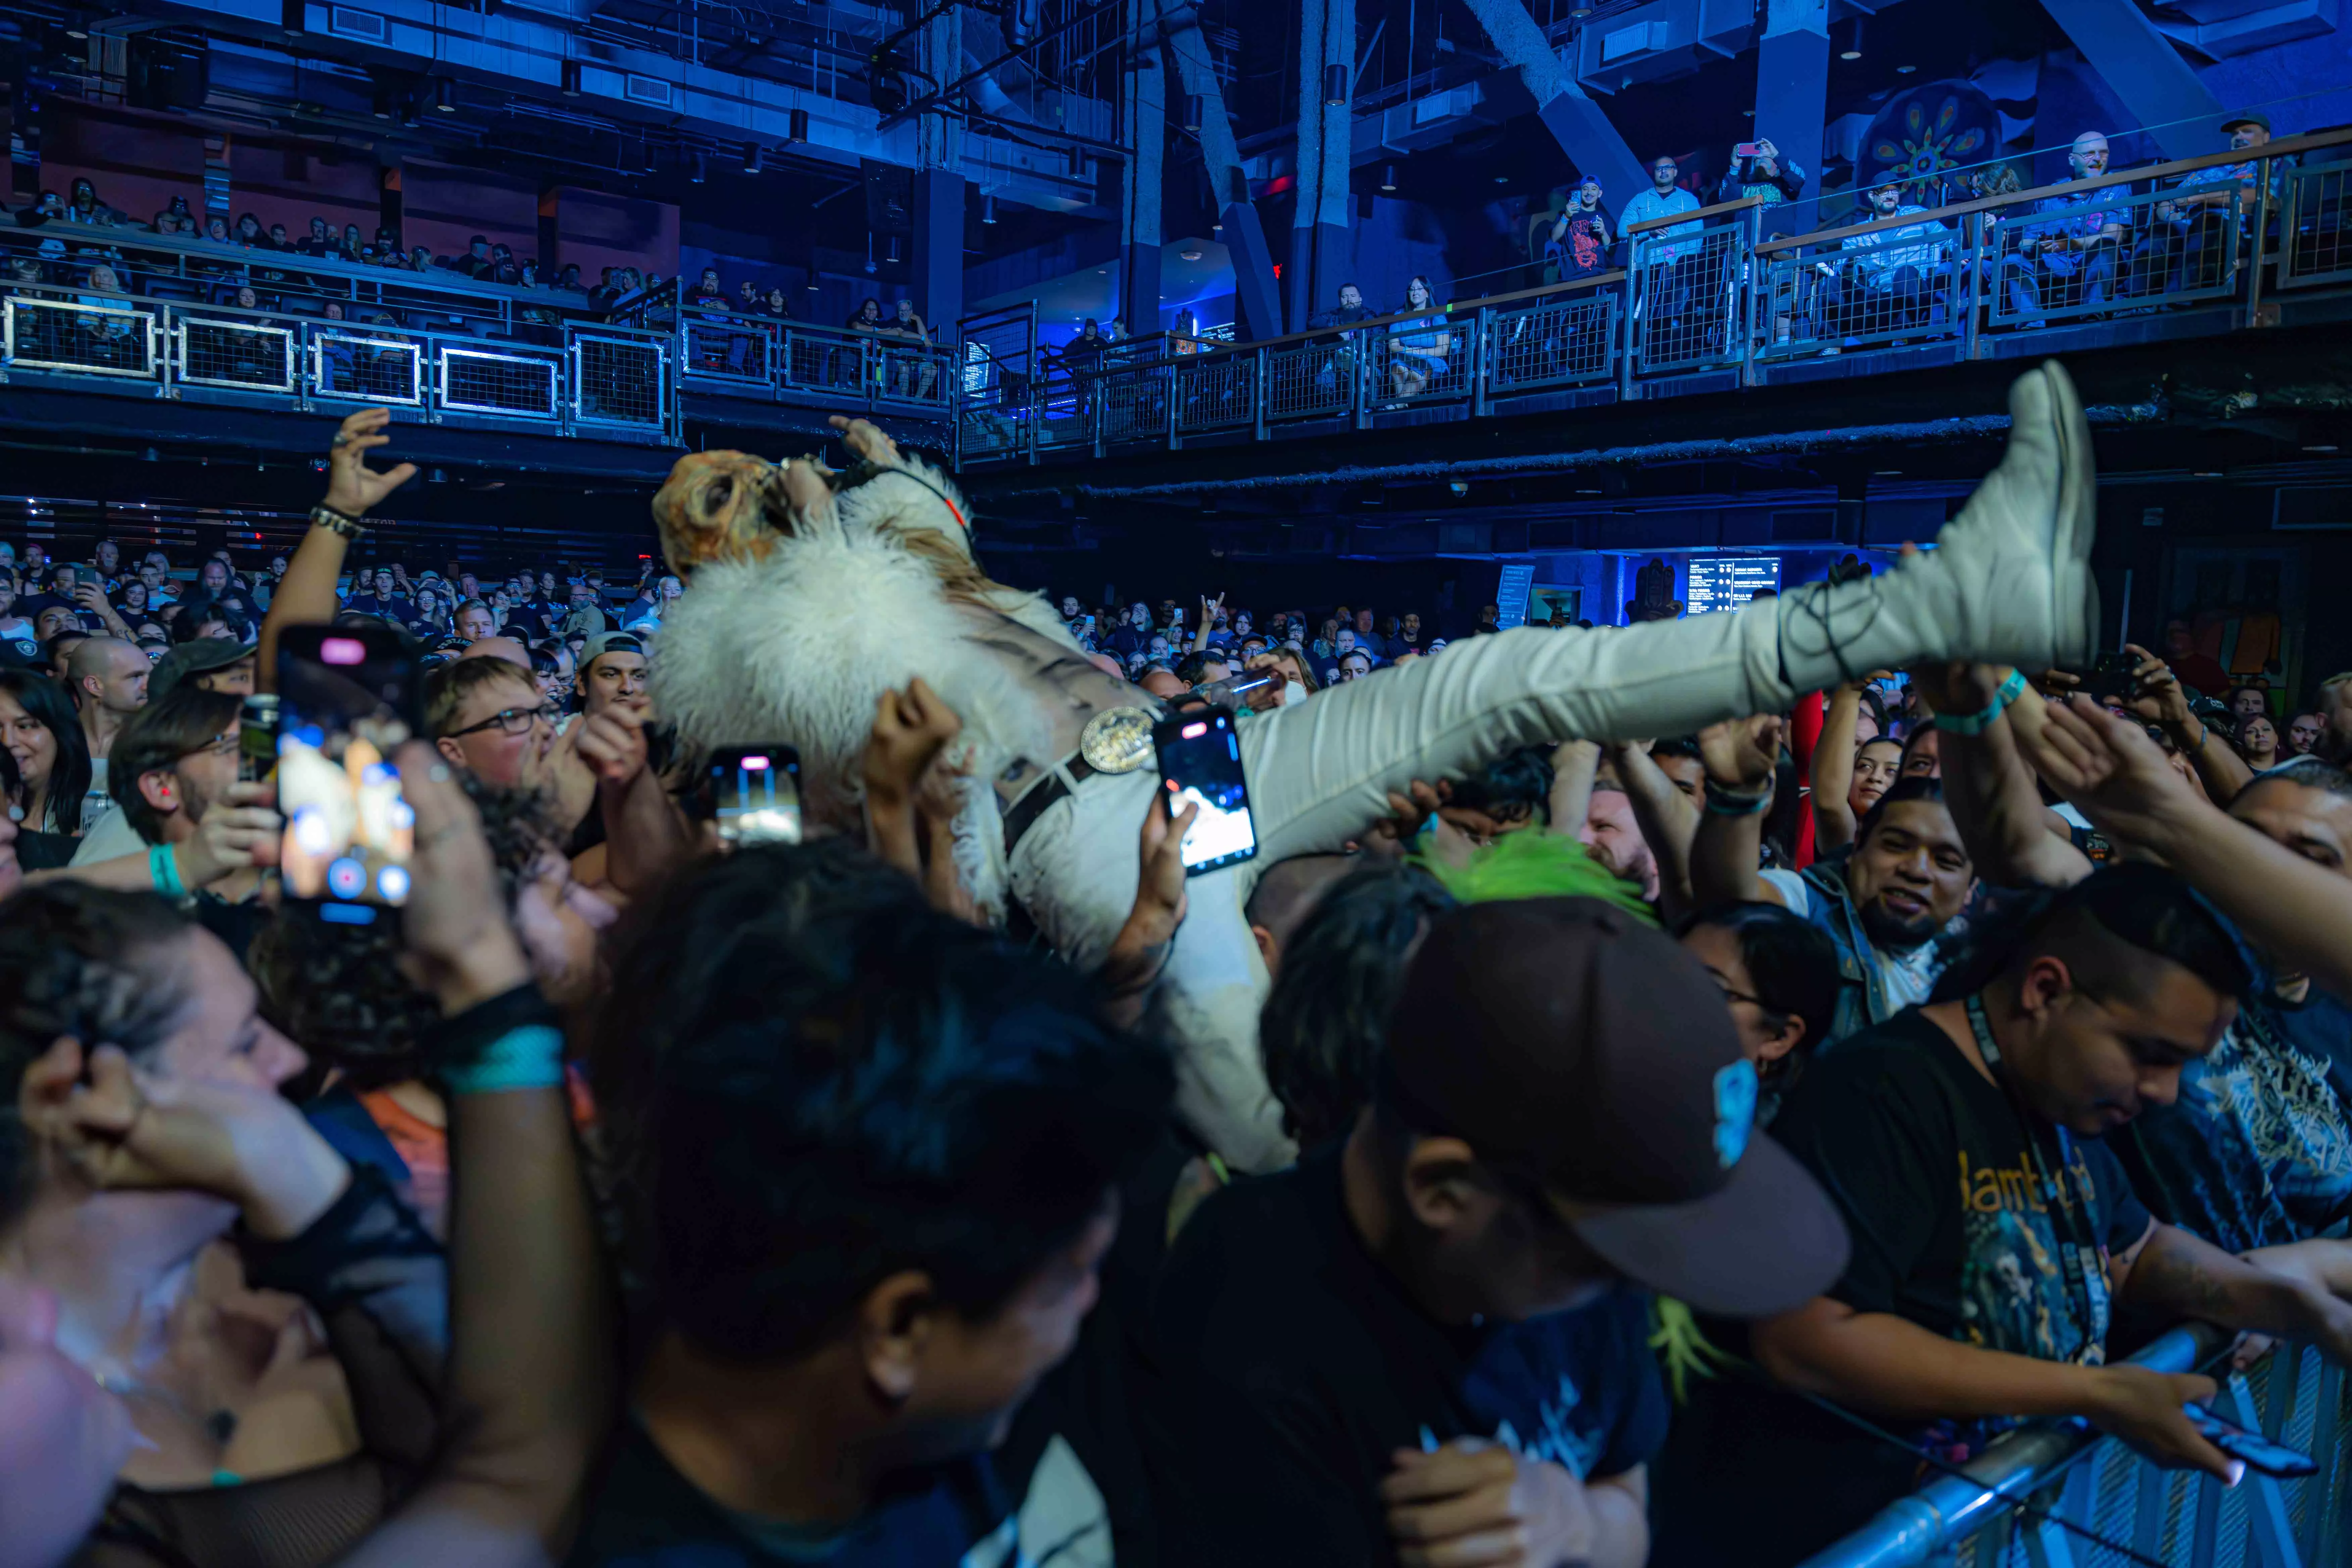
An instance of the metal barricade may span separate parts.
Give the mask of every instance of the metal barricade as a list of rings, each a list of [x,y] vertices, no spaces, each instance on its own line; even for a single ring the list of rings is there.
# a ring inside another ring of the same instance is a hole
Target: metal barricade
[[[1035,354],[1035,304],[1032,300],[1013,307],[967,316],[957,322],[957,340],[961,344],[958,388],[957,448],[959,459],[1009,456],[1020,450],[1028,422],[1029,396]]]
[[[2352,234],[2347,234],[2347,197],[2352,197],[2352,163],[2335,163],[2290,171],[2283,191],[2284,213],[2279,245],[2278,288],[2288,289],[2352,279]]]
[[[1471,395],[1477,360],[1477,337],[1475,316],[1467,314],[1450,316],[1440,310],[1421,318],[1369,330],[1370,353],[1369,400],[1377,406],[1402,406],[1415,403],[1460,399]]]
[[[1745,210],[1633,235],[1629,271],[1631,335],[1630,369],[1636,375],[1697,370],[1738,363],[1746,353],[1743,294],[1752,211]]]
[[[2059,1563],[2120,1564],[2126,1560],[2054,1521],[2061,1519],[2168,1568],[2337,1568],[2352,1561],[2352,1521],[2347,1518],[2347,1484],[2352,1484],[2352,1415],[2346,1374],[2312,1347],[2281,1344],[2246,1373],[2228,1375],[2213,1405],[2216,1415],[2318,1458],[2316,1476],[2283,1481],[2250,1470],[2234,1489],[2195,1472],[2159,1469],[2120,1443],[2071,1423],[2039,1423],[2011,1433],[1966,1468],[1970,1479],[1942,1478],[1884,1510],[1869,1525],[1810,1558],[1802,1568],[2042,1568]],[[2218,1331],[2180,1329],[2130,1359],[2165,1373],[2193,1370],[2224,1342]]]
[[[1765,251],[1755,257],[1757,353],[1773,358],[1959,337],[1967,331],[1980,268],[1975,238],[1980,227],[1972,214],[1957,231],[1932,218],[1815,241],[1794,248]]]
[[[953,361],[940,350],[926,346],[894,347],[878,345],[875,394],[879,400],[932,408],[943,406],[952,388],[950,371]]]
[[[2236,290],[2247,237],[2248,209],[2243,192],[2232,183],[2133,195],[2127,185],[2118,184],[2043,199],[2033,212],[2007,212],[1990,229],[1985,288],[1993,294],[1988,318],[1996,326],[2031,325],[2226,296]]]
[[[808,390],[826,391],[850,396],[867,396],[874,379],[870,360],[871,339],[863,334],[788,324],[783,327],[784,384]]]
[[[1039,448],[1091,443],[1097,387],[1095,377],[1076,374],[1058,364],[1046,368],[1036,384],[1031,413],[1033,443]]]
[[[434,345],[436,374],[436,402],[443,410],[530,419],[557,419],[562,414],[562,358],[550,354],[493,352],[441,342]]]
[[[1486,384],[1490,395],[1606,382],[1616,374],[1617,297],[1613,289],[1595,288],[1577,293],[1547,297],[1496,309],[1486,331]]]
[[[151,380],[158,376],[158,313],[89,299],[64,299],[13,294],[5,299],[5,363],[10,367],[118,378]]]
[[[1195,355],[1176,362],[1173,374],[1176,428],[1181,435],[1249,425],[1256,419],[1256,380],[1261,354],[1245,349],[1236,352]]]
[[[772,384],[782,360],[777,352],[778,328],[774,322],[689,309],[680,313],[681,374],[691,378],[736,382],[764,387]]]
[[[1124,367],[1106,374],[1099,379],[1098,393],[1102,405],[1101,438],[1108,443],[1147,439],[1164,440],[1170,433],[1174,384],[1173,364],[1165,362]]]
[[[297,390],[296,329],[262,320],[176,310],[170,311],[170,339],[173,348],[173,376],[188,384],[290,395]]]
[[[613,425],[653,431],[667,427],[669,405],[667,344],[659,339],[574,328],[568,331],[573,417],[580,423]]]
[[[385,405],[421,406],[425,395],[425,342],[381,328],[347,327],[328,323],[313,323],[307,328],[310,389],[312,397]]]
[[[1265,416],[1268,421],[1342,416],[1356,408],[1367,349],[1360,334],[1350,333],[1334,340],[1276,348],[1267,352]]]

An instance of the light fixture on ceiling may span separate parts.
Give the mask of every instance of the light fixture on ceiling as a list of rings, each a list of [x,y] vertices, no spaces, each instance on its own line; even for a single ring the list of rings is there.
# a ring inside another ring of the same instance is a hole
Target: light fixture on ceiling
[[[454,81],[448,79],[443,79],[436,82],[434,102],[435,110],[443,113],[455,113],[457,107],[454,89]]]
[[[1895,67],[1896,74],[1906,75],[1915,74],[1918,68],[1912,64],[1902,64]]]
[[[869,229],[863,271],[869,277],[874,276],[878,270],[875,256],[874,237],[872,233]]]
[[[373,93],[372,115],[378,120],[391,120],[394,115],[394,96],[389,89],[380,87]]]
[[[1864,48],[1864,16],[1856,16],[1852,21],[1849,39],[1840,53],[1840,59],[1851,61],[1863,58]]]
[[[1086,170],[1086,155],[1084,147],[1074,144],[1068,150],[1068,165],[1070,174],[1075,177],[1084,176]]]
[[[1498,174],[1493,177],[1496,184],[1508,184],[1510,176],[1504,174]]]
[[[1396,177],[1396,170],[1393,164],[1384,165],[1380,189],[1384,192],[1393,192],[1397,189]]]
[[[2306,444],[2302,448],[2305,452],[2321,454],[2331,454],[2339,451],[2339,447],[2335,444]]]
[[[2221,470],[2199,470],[2192,473],[2193,478],[2203,479],[2217,479],[2225,477]]]
[[[762,150],[757,142],[745,142],[742,151],[741,172],[747,174],[757,174],[761,172]]]
[[[1197,250],[1183,250],[1179,253],[1181,259],[1190,262],[1202,260],[1203,252]]]
[[[1323,75],[1323,101],[1327,107],[1345,107],[1349,100],[1349,70],[1346,65],[1335,62],[1326,66]]]
[[[583,71],[579,60],[567,58],[562,62],[560,69],[560,85],[562,95],[569,97],[580,97],[583,88]]]
[[[998,223],[993,195],[983,195],[982,198],[980,222],[983,225],[992,226]]]
[[[79,40],[86,40],[89,37],[88,29],[77,24],[66,29],[66,36],[69,38]]]
[[[889,238],[887,260],[894,265],[901,261],[899,237],[894,234]]]
[[[810,115],[806,108],[793,108],[789,111],[788,123],[789,127],[788,141],[792,145],[805,145],[809,142]]]
[[[691,154],[689,163],[689,179],[691,184],[699,184],[705,183],[707,170],[705,154],[700,149],[695,149]]]
[[[1204,97],[1199,94],[1187,94],[1184,99],[1181,129],[1187,132],[1197,133],[1201,131],[1204,118]]]

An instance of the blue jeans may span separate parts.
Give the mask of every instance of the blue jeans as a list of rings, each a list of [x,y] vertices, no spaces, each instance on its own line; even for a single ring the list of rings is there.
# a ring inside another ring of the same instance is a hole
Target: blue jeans
[[[2104,303],[2115,275],[2112,248],[2105,246],[2084,254],[2074,269],[2069,272],[2053,271],[2047,258],[2010,254],[2002,258],[2002,278],[2013,316],[2039,315],[2045,308],[2043,295],[2044,279],[2054,297],[2048,308],[2061,310],[2077,307],[2095,307]]]

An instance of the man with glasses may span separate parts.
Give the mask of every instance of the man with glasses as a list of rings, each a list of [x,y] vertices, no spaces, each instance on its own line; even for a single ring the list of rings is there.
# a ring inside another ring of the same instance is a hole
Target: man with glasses
[[[239,779],[239,697],[183,681],[138,710],[115,740],[108,785],[115,809],[85,834],[69,865],[78,875],[109,862],[132,861],[133,886],[155,886],[148,862],[151,851],[163,847],[173,851],[173,872],[184,889],[236,905],[249,900],[258,890],[261,874],[250,863],[251,840],[275,828],[275,814],[229,798]],[[251,923],[238,920],[216,932],[241,951]],[[207,834],[205,824],[215,811],[226,814],[215,826],[231,831]],[[223,850],[233,851],[240,863],[230,870],[222,864]],[[110,880],[108,873],[94,873],[94,879]]]
[[[555,710],[538,689],[528,669],[501,658],[456,660],[429,673],[425,687],[425,714],[427,732],[445,759],[494,784],[534,787],[546,777],[549,755],[555,742]]]

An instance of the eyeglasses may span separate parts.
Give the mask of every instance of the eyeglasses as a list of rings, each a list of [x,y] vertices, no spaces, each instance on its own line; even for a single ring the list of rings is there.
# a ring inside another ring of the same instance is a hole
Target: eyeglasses
[[[557,712],[551,704],[543,703],[532,707],[506,709],[480,721],[449,732],[448,738],[457,738],[496,728],[503,734],[512,736],[526,733],[541,721],[553,722]]]

